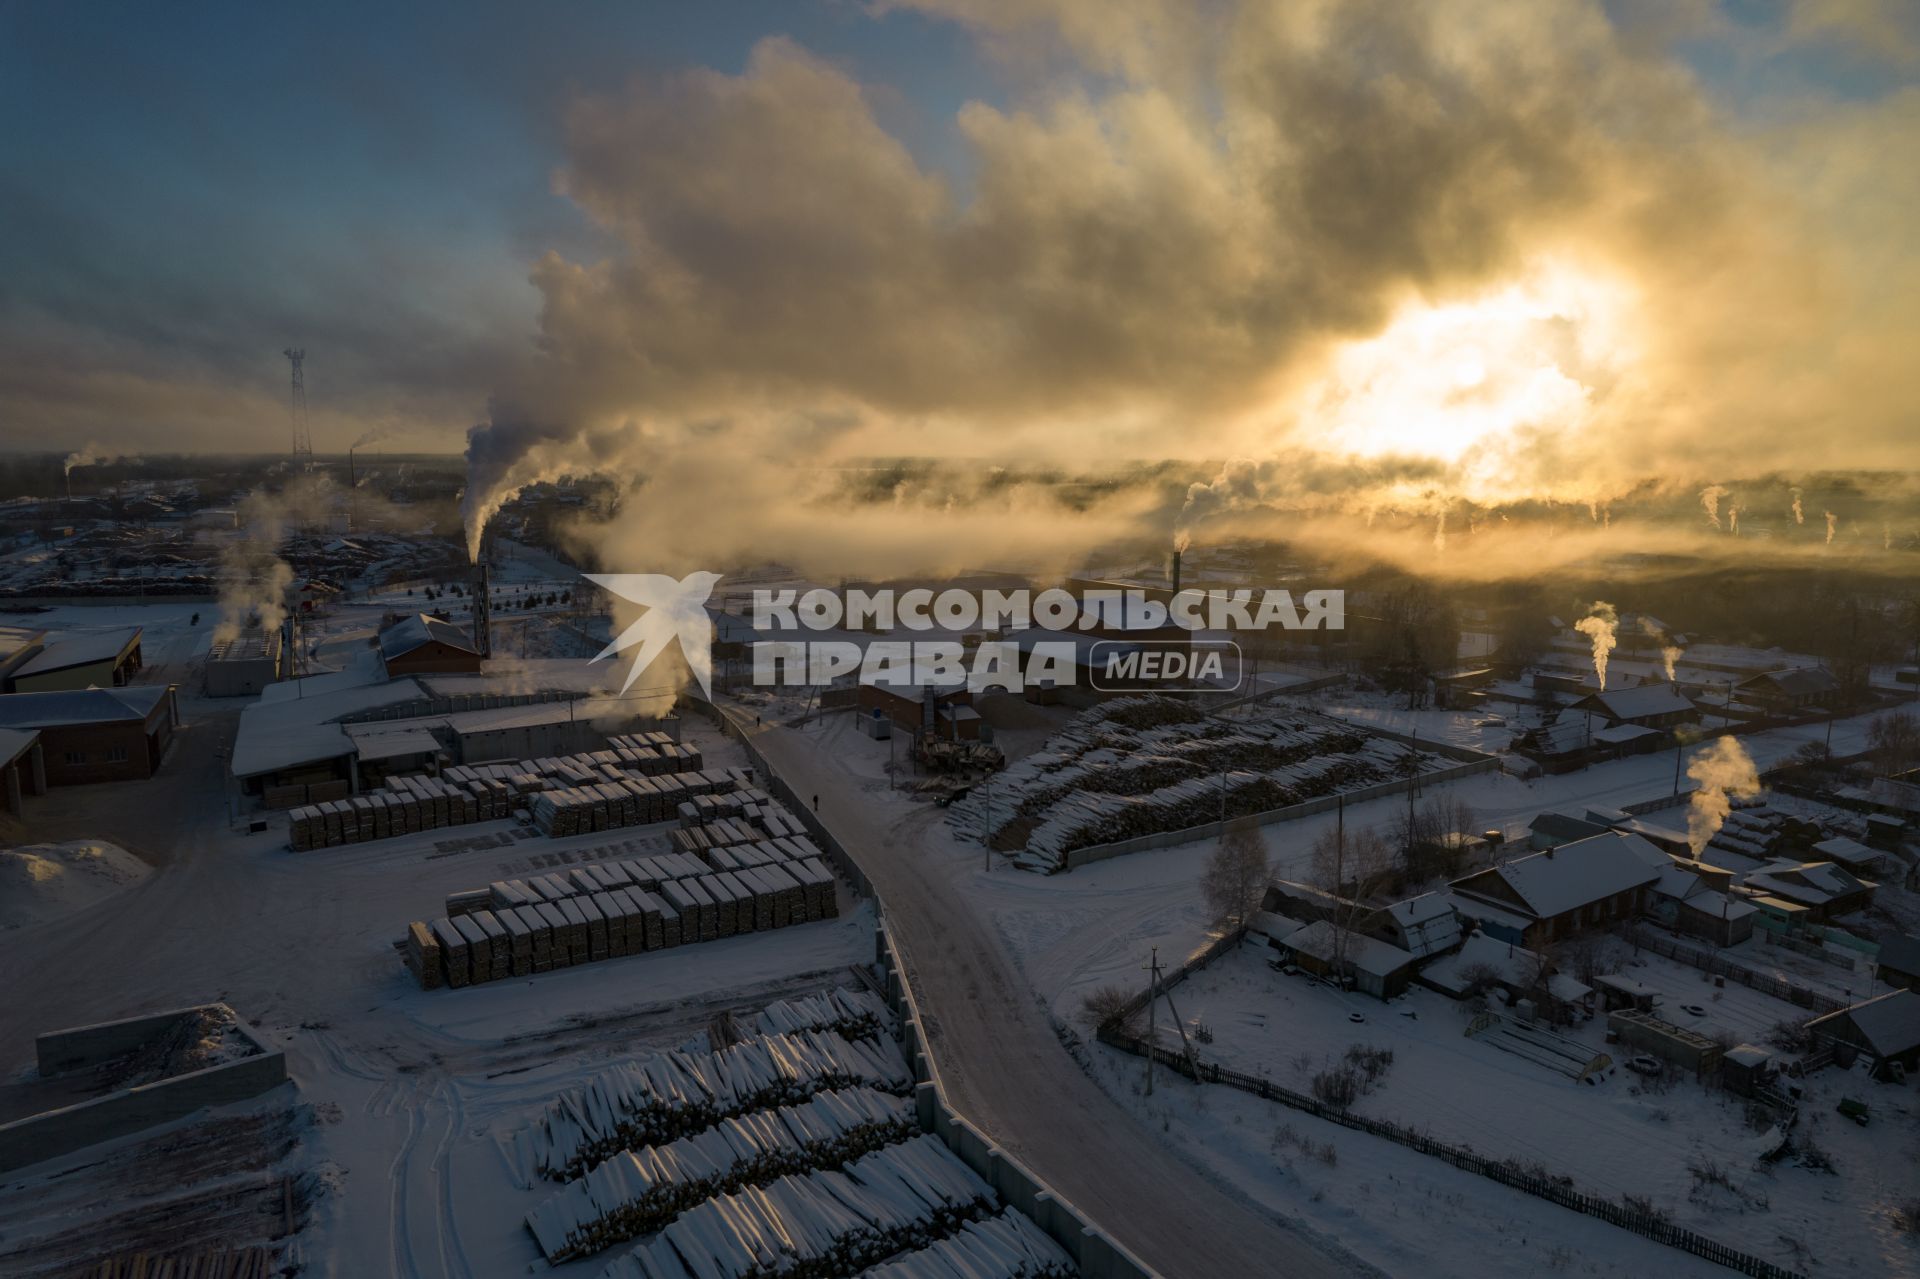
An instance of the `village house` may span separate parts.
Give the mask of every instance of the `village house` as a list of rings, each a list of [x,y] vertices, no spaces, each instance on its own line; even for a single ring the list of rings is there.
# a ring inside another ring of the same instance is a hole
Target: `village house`
[[[1573,713],[1589,715],[1607,727],[1631,727],[1652,730],[1663,730],[1699,718],[1695,704],[1672,684],[1663,682],[1591,693],[1572,704]]]
[[[1888,933],[1880,939],[1876,963],[1876,979],[1887,985],[1912,990],[1920,990],[1920,938],[1898,933]]]
[[[1531,948],[1640,914],[1645,907],[1652,887],[1662,875],[1650,859],[1665,856],[1640,837],[1610,831],[1481,871],[1451,883],[1456,908],[1495,938]]]
[[[1758,674],[1741,681],[1735,688],[1739,700],[1777,714],[1784,714],[1822,705],[1839,691],[1839,681],[1825,668],[1809,666]]]
[[[1828,862],[1798,862],[1790,858],[1775,859],[1748,873],[1740,881],[1740,888],[1751,897],[1776,899],[1802,907],[1807,922],[1826,922],[1870,906],[1876,884],[1859,878],[1843,868]]]

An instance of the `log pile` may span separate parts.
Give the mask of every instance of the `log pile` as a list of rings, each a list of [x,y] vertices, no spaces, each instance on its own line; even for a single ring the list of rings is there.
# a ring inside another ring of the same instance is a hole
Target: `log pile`
[[[584,1256],[625,1240],[659,1231],[688,1209],[713,1196],[772,1181],[781,1176],[837,1166],[915,1135],[919,1129],[913,1106],[906,1099],[865,1088],[822,1091],[803,1103],[726,1118],[712,1128],[660,1145],[619,1152],[541,1203],[525,1217],[527,1226],[551,1265]]]
[[[555,1099],[538,1122],[515,1137],[523,1166],[540,1175],[567,1181],[622,1150],[660,1145],[712,1127],[727,1117],[803,1101],[824,1090],[863,1086],[903,1096],[912,1088],[911,1074],[892,1039],[850,1040],[828,1030],[756,1036],[726,1048],[704,1053],[668,1050],[607,1071]]]
[[[731,1195],[718,1195],[685,1212],[652,1239],[602,1270],[602,1279],[751,1279],[778,1274],[796,1279],[835,1279],[856,1274],[906,1249],[922,1248],[956,1234],[967,1224],[996,1215],[997,1193],[934,1136],[925,1135],[871,1152],[840,1170],[790,1176]]]
[[[1061,869],[1078,849],[1270,811],[1323,796],[1358,790],[1407,776],[1409,765],[1424,772],[1452,762],[1370,734],[1326,715],[1290,707],[1264,707],[1247,719],[1215,720],[1174,699],[1145,697],[1114,700],[1082,715],[1049,742],[1011,767],[987,794],[980,788],[950,806],[949,821],[963,834],[1003,849],[1019,849],[1016,865],[1048,873]]]
[[[864,1271],[865,1279],[972,1279],[976,1276],[994,1276],[998,1279],[1070,1279],[1081,1272],[1070,1256],[1025,1215],[1010,1207],[993,1216],[963,1224],[951,1236]]]

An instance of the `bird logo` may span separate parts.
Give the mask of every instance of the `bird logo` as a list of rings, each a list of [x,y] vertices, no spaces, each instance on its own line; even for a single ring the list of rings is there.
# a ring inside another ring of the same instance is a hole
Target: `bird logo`
[[[714,626],[705,606],[722,575],[699,570],[680,580],[664,574],[586,574],[587,578],[616,595],[644,607],[646,611],[590,660],[597,661],[636,645],[640,646],[621,689],[623,695],[677,635],[684,659],[705,696],[710,698],[711,650]]]

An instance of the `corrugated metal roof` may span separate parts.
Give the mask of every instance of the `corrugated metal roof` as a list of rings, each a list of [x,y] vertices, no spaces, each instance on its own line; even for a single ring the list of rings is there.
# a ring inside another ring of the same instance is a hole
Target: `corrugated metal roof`
[[[379,635],[379,644],[383,659],[390,660],[402,656],[430,643],[440,643],[468,653],[478,654],[469,632],[453,623],[424,614],[416,614],[400,620]]]
[[[1808,1022],[1809,1029],[1821,1028],[1823,1024],[1842,1019],[1850,1020],[1877,1056],[1886,1057],[1901,1054],[1920,1045],[1920,995],[1910,990],[1898,990],[1863,1002]]]
[[[1596,709],[1616,720],[1630,721],[1659,715],[1692,712],[1695,705],[1671,684],[1665,682],[1594,693],[1575,703],[1574,710]]]
[[[39,729],[86,723],[108,723],[145,720],[168,694],[170,686],[156,684],[120,687],[16,693],[0,697],[0,727]]]
[[[10,764],[29,749],[39,738],[39,731],[30,729],[0,729],[0,765]]]
[[[135,627],[104,631],[65,634],[49,644],[16,672],[16,677],[23,677],[116,659],[124,650],[141,637],[142,629]]]
[[[1497,866],[1490,872],[1502,879],[1538,918],[1550,918],[1658,880],[1660,872],[1655,865],[1668,862],[1666,856],[1641,837],[1610,831]]]

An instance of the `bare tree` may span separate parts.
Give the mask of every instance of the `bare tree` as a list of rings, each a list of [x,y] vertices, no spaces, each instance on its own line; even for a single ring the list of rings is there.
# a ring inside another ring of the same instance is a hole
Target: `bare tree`
[[[1208,908],[1215,922],[1230,928],[1242,927],[1259,908],[1269,880],[1268,852],[1264,838],[1257,824],[1246,818],[1227,824],[1218,848],[1209,859],[1202,873],[1202,890]]]
[[[1336,977],[1344,981],[1351,937],[1360,934],[1375,910],[1366,901],[1380,891],[1397,869],[1397,858],[1392,848],[1371,827],[1348,831],[1343,825],[1322,833],[1315,841],[1311,855],[1313,884],[1330,895],[1328,920],[1333,930],[1333,960]]]
[[[1877,715],[1869,724],[1869,746],[1884,776],[1896,777],[1912,769],[1916,756],[1920,756],[1920,720],[1904,709]]]

